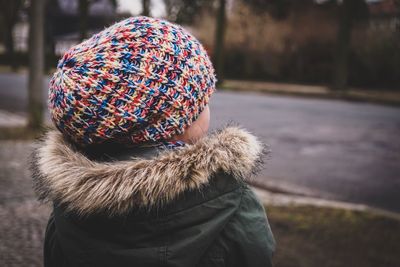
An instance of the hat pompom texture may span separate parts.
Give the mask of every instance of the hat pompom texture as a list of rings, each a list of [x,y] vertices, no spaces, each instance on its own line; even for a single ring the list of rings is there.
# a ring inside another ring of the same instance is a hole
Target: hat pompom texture
[[[210,96],[215,89],[216,80],[212,64],[205,50],[198,40],[181,27],[163,20],[145,17],[131,17],[115,24],[70,49],[58,63],[57,69],[50,82],[49,99],[49,107],[52,120],[60,131],[77,143],[83,145],[100,144],[106,141],[128,144],[138,144],[146,142],[156,142],[166,140],[176,134],[181,134],[199,115],[208,103]]]

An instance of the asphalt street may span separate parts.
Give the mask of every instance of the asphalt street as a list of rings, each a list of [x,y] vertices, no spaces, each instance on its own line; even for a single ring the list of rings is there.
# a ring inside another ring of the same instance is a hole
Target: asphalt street
[[[256,180],[259,184],[278,191],[284,191],[364,204],[393,211],[400,212],[400,108],[363,103],[328,100],[273,96],[255,93],[221,92],[213,96],[210,103],[213,129],[221,127],[228,123],[240,124],[260,137],[262,141],[269,145],[272,154],[266,158],[264,167]],[[0,108],[22,114],[26,110],[27,96],[26,92],[27,76],[20,74],[0,74]],[[47,85],[43,91],[43,98],[46,99]]]

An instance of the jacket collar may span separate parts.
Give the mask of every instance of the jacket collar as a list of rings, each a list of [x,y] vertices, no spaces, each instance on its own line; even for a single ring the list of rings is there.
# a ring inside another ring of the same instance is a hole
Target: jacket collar
[[[43,202],[51,201],[63,205],[67,210],[75,212],[80,215],[87,215],[93,213],[104,213],[110,215],[120,215],[128,213],[132,208],[160,206],[173,200],[185,191],[199,189],[208,183],[211,176],[220,171],[230,174],[238,180],[243,180],[255,171],[261,160],[263,147],[256,137],[245,130],[237,127],[228,127],[203,138],[193,145],[189,145],[173,150],[166,150],[149,159],[143,158],[132,158],[128,160],[109,162],[101,162],[90,159],[63,138],[62,134],[55,130],[49,131],[35,150],[32,165],[35,191]]]

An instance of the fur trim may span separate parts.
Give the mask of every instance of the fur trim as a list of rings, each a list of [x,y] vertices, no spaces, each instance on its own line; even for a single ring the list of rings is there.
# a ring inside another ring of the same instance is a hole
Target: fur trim
[[[255,169],[260,161],[263,150],[263,147],[256,137],[245,130],[235,127],[228,127],[222,130],[204,138],[192,145],[187,145],[179,149],[164,151],[152,159],[133,158],[132,160],[111,162],[99,162],[91,160],[68,143],[59,132],[54,130],[47,133],[41,145],[35,151],[32,165],[35,189],[40,199],[45,202],[52,201],[64,205],[70,211],[74,211],[81,215],[87,215],[91,213],[104,212],[110,215],[120,215],[126,213],[134,207],[150,207],[164,204],[174,199],[180,194],[187,190],[199,189],[208,183],[211,176],[219,171],[225,172],[240,180],[247,178]]]

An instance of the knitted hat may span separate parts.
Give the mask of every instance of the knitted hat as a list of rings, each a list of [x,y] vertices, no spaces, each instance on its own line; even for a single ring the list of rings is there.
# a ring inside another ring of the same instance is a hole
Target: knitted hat
[[[211,62],[204,49],[198,40],[181,27],[159,19],[144,17],[133,17],[117,23],[70,49],[59,62],[57,69],[50,82],[49,107],[52,119],[58,129],[79,144],[98,144],[109,141],[127,144],[136,144],[144,142],[157,142],[165,140],[176,134],[181,134],[199,115],[207,104],[214,89],[216,80]]]

